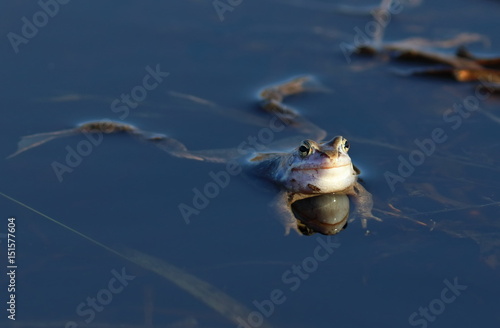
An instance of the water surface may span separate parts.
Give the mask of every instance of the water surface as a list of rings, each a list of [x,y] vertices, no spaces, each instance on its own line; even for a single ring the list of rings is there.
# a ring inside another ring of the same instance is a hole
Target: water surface
[[[404,77],[391,73],[392,69],[416,67],[423,64],[352,55],[348,63],[339,46],[342,42],[353,43],[357,28],[363,31],[370,18],[344,15],[280,1],[244,1],[220,20],[210,2],[193,1],[155,2],[109,1],[104,4],[69,2],[15,53],[6,36],[2,43],[1,154],[11,155],[20,136],[69,128],[88,120],[106,118],[121,121],[123,112],[113,112],[112,102],[141,84],[149,66],[169,73],[136,108],[131,108],[124,122],[175,137],[193,149],[232,148],[258,133],[261,127],[217,113],[203,105],[181,100],[168,94],[172,90],[210,99],[221,107],[266,118],[257,111],[256,94],[261,87],[301,74],[313,74],[331,93],[313,93],[291,99],[289,104],[334,136],[341,134],[351,140],[353,161],[362,169],[366,187],[374,194],[376,210],[400,213],[400,217],[377,212],[384,222],[370,222],[371,235],[365,236],[358,220],[336,237],[286,235],[270,205],[276,191],[242,174],[232,178],[230,184],[187,224],[178,211],[179,204],[192,202],[194,188],[201,188],[211,181],[210,172],[219,172],[224,166],[172,158],[155,147],[124,135],[109,136],[59,182],[52,166],[55,161],[65,164],[68,147],[75,149],[85,136],[58,139],[3,162],[1,191],[111,247],[129,247],[167,261],[216,286],[253,311],[261,313],[273,327],[314,327],[411,326],[410,315],[432,305],[435,313],[424,322],[441,327],[498,326],[498,316],[499,206],[478,206],[498,202],[498,124],[476,111],[455,130],[442,118],[445,111],[474,93],[474,86],[443,79]],[[30,321],[59,328],[70,322],[117,327],[121,324],[162,327],[232,327],[236,325],[172,283],[113,254],[4,198],[1,202],[0,231],[5,231],[8,216],[17,217],[18,285],[17,322],[27,327]],[[463,32],[478,33],[490,38],[490,47],[477,43],[470,46],[473,51],[499,55],[498,2],[438,1],[405,7],[401,13],[393,16],[385,34],[388,41],[414,36],[444,39]],[[434,129],[442,128],[448,137],[406,180],[390,188],[383,173],[397,173],[399,162],[417,148],[415,141],[430,138]],[[135,277],[91,318],[76,308],[98,294],[122,268]],[[41,9],[36,2],[3,4],[1,31],[21,33],[23,16],[30,18]],[[293,266],[312,265],[316,247],[330,241],[337,245],[333,253],[298,275]],[[455,282],[466,287],[452,301],[439,303],[443,290]],[[282,302],[267,312],[257,307],[277,289],[283,292]],[[499,100],[492,96],[480,103],[482,109],[495,113]],[[413,326],[423,326],[422,317],[414,317]],[[285,131],[277,137],[294,135],[295,131]],[[11,324],[4,313],[2,322]]]

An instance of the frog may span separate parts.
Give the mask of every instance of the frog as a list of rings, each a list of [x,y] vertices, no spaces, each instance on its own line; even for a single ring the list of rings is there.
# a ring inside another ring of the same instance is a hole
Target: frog
[[[37,134],[23,137],[18,145],[18,150],[7,158],[14,157],[27,150],[59,137],[73,135],[77,133],[125,133],[154,144],[174,157],[193,160],[223,163],[236,160],[251,173],[267,180],[278,186],[278,193],[274,202],[285,227],[285,234],[289,234],[291,230],[302,231],[292,208],[295,202],[309,198],[328,194],[349,196],[356,206],[355,216],[360,217],[362,226],[366,231],[368,219],[382,220],[372,214],[373,203],[372,196],[362,185],[359,178],[361,171],[353,164],[349,155],[350,143],[344,136],[336,136],[326,141],[326,132],[306,119],[294,109],[284,104],[285,98],[310,90],[322,88],[308,86],[311,76],[301,76],[263,89],[260,93],[260,107],[280,120],[286,125],[314,138],[306,138],[294,146],[279,151],[265,150],[258,150],[242,156],[242,152],[234,149],[226,150],[191,150],[178,140],[170,136],[146,131],[125,123],[107,120],[85,122],[73,129]],[[185,96],[190,99],[201,99]]]
[[[297,229],[292,214],[291,205],[300,200],[326,194],[337,194],[351,196],[356,206],[356,215],[360,216],[363,228],[367,230],[367,222],[370,218],[379,221],[382,220],[372,214],[373,201],[372,196],[358,181],[358,177],[361,172],[353,163],[348,153],[350,146],[349,142],[344,136],[337,136],[332,139],[324,142],[318,142],[308,139],[303,140],[301,144],[289,152],[273,153],[259,153],[249,159],[249,164],[255,173],[282,187],[281,200],[277,203],[281,205],[281,211],[288,220],[283,220],[288,234],[290,229]]]

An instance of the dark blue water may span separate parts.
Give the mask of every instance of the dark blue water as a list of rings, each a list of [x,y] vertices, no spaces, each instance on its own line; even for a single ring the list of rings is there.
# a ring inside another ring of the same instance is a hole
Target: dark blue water
[[[219,288],[255,313],[247,325],[257,327],[262,316],[274,327],[351,327],[376,326],[498,327],[500,244],[498,199],[499,191],[498,124],[476,111],[456,125],[458,118],[443,119],[445,111],[474,94],[474,84],[460,84],[451,80],[398,76],[390,70],[418,67],[418,63],[396,62],[381,58],[350,56],[348,62],[339,45],[353,42],[358,27],[362,32],[371,18],[346,15],[280,1],[243,1],[219,18],[211,2],[190,1],[154,2],[109,1],[103,4],[71,1],[51,8],[55,15],[44,22],[37,2],[18,2],[2,5],[0,27],[4,35],[0,51],[2,71],[0,105],[2,109],[0,154],[5,157],[14,152],[21,135],[68,129],[88,120],[107,118],[176,137],[192,149],[231,148],[259,133],[260,126],[233,118],[196,103],[171,96],[170,90],[206,98],[237,113],[252,113],[264,120],[268,117],[256,111],[256,93],[261,87],[301,74],[313,74],[331,93],[313,93],[291,99],[289,103],[332,136],[342,134],[351,140],[351,158],[362,170],[366,187],[374,194],[376,213],[384,222],[369,222],[372,234],[367,237],[357,220],[336,237],[283,235],[284,230],[271,206],[276,192],[240,174],[186,224],[178,208],[180,203],[191,205],[195,188],[202,189],[225,166],[173,158],[152,145],[126,135],[108,136],[59,180],[53,169],[54,161],[65,165],[69,148],[75,150],[86,138],[80,135],[55,140],[0,163],[2,187],[0,191],[113,248],[128,247],[166,261]],[[16,322],[22,327],[77,327],[86,322],[113,328],[121,324],[162,327],[234,327],[238,326],[168,280],[119,257],[3,197],[0,201],[0,233],[5,233],[9,216],[17,217]],[[418,8],[406,4],[402,12],[392,17],[386,32],[387,41],[413,37],[445,39],[464,32],[481,34],[489,38],[489,46],[477,42],[470,47],[477,53],[499,54],[498,2],[443,1],[423,2]],[[387,171],[398,175],[399,155],[405,159],[438,128],[447,136],[408,177],[390,187],[385,177]],[[169,73],[147,81],[151,87],[142,101],[122,109],[112,103],[142,84],[151,69]],[[6,240],[2,238],[2,325],[13,324],[7,317]],[[23,37],[23,17],[32,22],[35,14],[40,20],[37,34]],[[500,100],[492,96],[480,102],[480,107],[496,115]],[[11,31],[24,39],[13,46],[8,36]],[[123,272],[130,277],[119,284],[115,277]],[[294,135],[295,131],[283,131],[276,138]]]

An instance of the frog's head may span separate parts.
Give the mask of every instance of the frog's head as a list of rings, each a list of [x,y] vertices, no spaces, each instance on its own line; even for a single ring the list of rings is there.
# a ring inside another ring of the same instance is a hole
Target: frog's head
[[[351,159],[347,153],[349,149],[349,142],[343,136],[337,136],[331,140],[321,144],[311,140],[305,140],[291,153],[286,162],[282,163],[283,175],[280,180],[289,191],[310,194],[320,194],[340,192],[352,186],[357,181],[357,174],[352,165]]]

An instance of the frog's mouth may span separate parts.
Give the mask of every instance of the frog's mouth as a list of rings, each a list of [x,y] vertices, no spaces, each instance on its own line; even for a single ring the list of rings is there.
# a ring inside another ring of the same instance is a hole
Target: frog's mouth
[[[316,166],[297,168],[292,168],[292,171],[299,171],[316,170],[324,170],[335,169],[345,167],[351,165],[351,163],[345,163],[347,164],[328,166]]]

